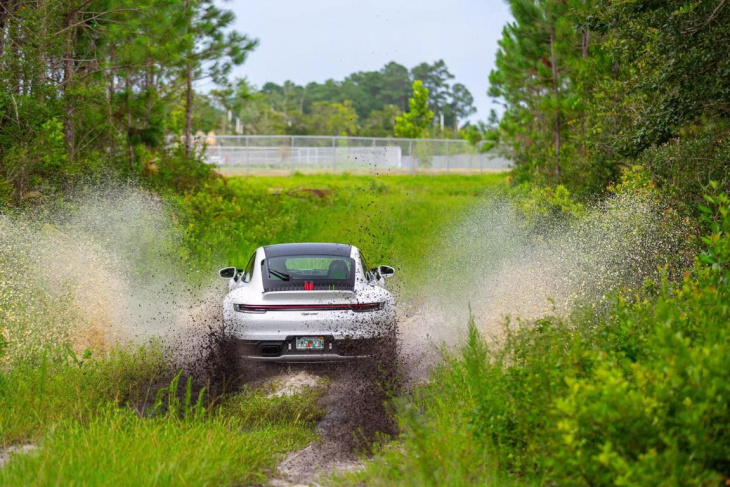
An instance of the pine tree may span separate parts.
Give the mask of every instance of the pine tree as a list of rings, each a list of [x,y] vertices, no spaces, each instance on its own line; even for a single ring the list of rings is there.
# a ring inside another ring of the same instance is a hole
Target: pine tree
[[[429,109],[429,91],[420,80],[414,80],[412,87],[413,93],[408,102],[409,107],[409,111],[395,118],[394,135],[400,138],[422,138],[434,116],[434,112]]]

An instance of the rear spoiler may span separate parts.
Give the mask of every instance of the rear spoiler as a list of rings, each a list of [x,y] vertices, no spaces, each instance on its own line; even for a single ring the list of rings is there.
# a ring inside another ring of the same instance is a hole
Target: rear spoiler
[[[281,296],[283,297],[292,296],[314,298],[320,297],[324,299],[339,297],[355,297],[356,295],[355,290],[314,290],[310,291],[300,290],[286,290],[284,291],[266,291],[262,292],[262,296]]]

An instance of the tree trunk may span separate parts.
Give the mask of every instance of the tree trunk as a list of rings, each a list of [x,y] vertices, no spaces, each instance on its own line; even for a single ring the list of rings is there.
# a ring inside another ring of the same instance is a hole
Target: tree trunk
[[[581,132],[581,154],[585,157],[587,152],[586,147],[586,131],[585,127],[586,123],[586,118],[585,109],[583,109],[580,116]],[[582,50],[582,58],[586,60],[589,56],[589,48],[590,32],[586,27],[582,32],[581,44]],[[585,5],[585,0],[583,2]]]
[[[132,116],[130,104],[129,100],[131,96],[131,85],[129,72],[127,72],[126,77],[125,83],[127,112],[127,132],[129,157],[130,163],[130,167],[133,171],[135,167],[134,149],[131,138],[132,120]]]
[[[185,121],[185,151],[187,156],[190,156],[192,148],[192,105],[193,101],[192,78],[192,65],[189,60],[186,64],[186,98]]]
[[[108,82],[109,86],[108,91],[108,113],[109,135],[109,152],[113,157],[115,154],[115,132],[113,111],[115,92],[115,72],[114,67],[115,49],[111,46],[109,53],[108,65],[106,70],[104,70],[105,76],[108,76]]]
[[[40,65],[39,88],[38,92],[43,98],[44,88],[47,82],[47,73],[49,70],[49,66],[47,66],[47,59],[45,46],[47,45],[47,38],[46,11],[41,18],[42,25],[40,34],[41,42]],[[45,1],[41,0],[38,6],[39,10],[43,11],[45,7]]]
[[[6,21],[10,8],[9,1],[2,1],[0,4],[0,59],[1,61],[4,52],[5,42]]]
[[[555,47],[555,27],[554,23],[551,23],[550,28],[550,45],[551,53],[552,75],[552,81],[555,104],[555,120],[554,124],[555,138],[555,177],[558,178],[560,173],[561,126],[559,102],[558,81],[557,63]]]
[[[152,69],[152,60],[149,56],[146,60],[145,73],[146,105],[147,117],[151,111],[152,107],[152,97],[154,90],[154,75]]]
[[[192,104],[193,100],[192,83],[193,70],[192,63],[192,50],[196,46],[192,45],[187,55],[186,64],[186,97],[185,120],[185,148],[186,156],[190,156],[192,147]],[[190,0],[186,0],[186,11],[188,16],[187,20],[188,24],[188,33],[191,29],[192,19],[190,9]]]
[[[63,73],[64,111],[64,137],[66,144],[69,161],[73,161],[75,154],[75,132],[74,121],[75,107],[73,103],[69,98],[69,90],[73,79],[74,71],[74,42],[76,28],[71,26],[76,25],[77,13],[77,9],[74,9],[66,15],[64,21],[64,28],[67,29],[67,35],[63,57]]]

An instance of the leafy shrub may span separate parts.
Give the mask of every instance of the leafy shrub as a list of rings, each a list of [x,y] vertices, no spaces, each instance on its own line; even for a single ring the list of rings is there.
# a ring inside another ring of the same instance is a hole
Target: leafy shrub
[[[190,156],[185,155],[184,147],[178,146],[173,148],[157,150],[156,152],[150,152],[141,145],[138,149],[144,174],[147,176],[146,183],[156,189],[164,191],[172,191],[179,194],[183,194],[200,189],[210,182],[217,178],[211,166],[203,161],[201,154]]]
[[[679,204],[685,203],[692,205],[692,209],[703,202],[701,196],[706,190],[706,181],[711,180],[718,181],[720,187],[726,192],[730,192],[730,122],[707,120],[685,126],[680,131],[682,136],[676,140],[645,150],[638,162],[647,168],[656,182],[665,192],[669,193],[674,201]]]
[[[678,283],[665,277],[650,294],[633,289],[615,297],[610,313],[597,315],[584,310],[564,319],[550,317],[505,329],[505,338],[499,346],[487,346],[471,323],[469,339],[458,359],[450,359],[435,372],[433,383],[419,389],[400,411],[403,435],[400,448],[385,447],[382,456],[363,473],[350,478],[367,483],[386,483],[409,478],[426,485],[490,483],[510,483],[508,479],[552,485],[718,485],[730,478],[730,438],[726,431],[730,418],[730,383],[727,379],[730,362],[730,200],[724,193],[708,196],[702,210],[711,233],[703,239],[706,249]],[[460,466],[455,456],[470,462],[469,469]]]
[[[720,479],[730,477],[730,440],[725,432],[730,416],[727,398],[730,394],[727,372],[730,368],[730,307],[730,270],[724,264],[730,256],[730,221],[727,196],[721,195],[707,200],[715,205],[711,211],[712,234],[705,238],[708,248],[695,266],[693,274],[687,274],[680,285],[663,284],[659,298],[654,302],[642,302],[621,306],[619,320],[625,326],[631,324],[637,333],[646,335],[645,344],[636,360],[625,360],[619,352],[601,358],[593,374],[586,377],[568,381],[569,393],[555,402],[560,416],[559,429],[564,440],[557,452],[560,468],[559,477],[574,478],[576,470],[587,484],[652,485],[706,485],[719,483]]]
[[[552,187],[533,187],[522,197],[518,199],[517,206],[524,216],[527,224],[539,231],[543,231],[561,223],[575,219],[585,214],[585,207],[580,203],[575,201],[566,187],[562,185]],[[517,194],[524,190],[517,189]]]

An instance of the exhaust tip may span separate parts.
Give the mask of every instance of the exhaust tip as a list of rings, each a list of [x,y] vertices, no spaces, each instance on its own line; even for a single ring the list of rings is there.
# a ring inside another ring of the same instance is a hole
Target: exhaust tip
[[[281,345],[277,344],[265,344],[260,347],[260,352],[262,356],[268,357],[272,357],[279,356],[281,352]]]

